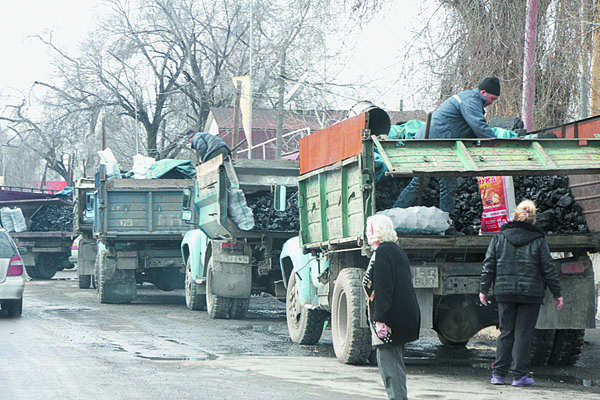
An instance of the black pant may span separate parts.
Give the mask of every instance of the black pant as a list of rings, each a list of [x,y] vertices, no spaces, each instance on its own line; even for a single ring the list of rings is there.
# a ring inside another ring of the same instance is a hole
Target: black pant
[[[499,318],[499,324],[501,333],[497,340],[497,346],[496,359],[493,365],[493,375],[505,377],[508,373],[511,366],[511,362],[514,362],[513,375],[517,380],[529,372],[531,347],[539,311],[541,304],[513,303],[497,303]]]

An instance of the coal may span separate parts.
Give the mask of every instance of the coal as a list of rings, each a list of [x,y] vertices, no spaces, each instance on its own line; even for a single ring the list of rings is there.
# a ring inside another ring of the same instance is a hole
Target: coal
[[[568,186],[569,180],[568,176],[514,176],[515,200],[517,204],[525,199],[531,199],[536,205],[538,210],[536,225],[548,234],[590,233],[581,207],[576,203]],[[457,215],[456,229],[468,235],[475,235],[479,233],[481,218],[483,209],[477,179],[473,177],[457,177],[456,211]],[[377,211],[391,208],[403,188],[411,181],[407,178],[394,179],[386,177],[377,182],[376,201]],[[439,185],[436,178],[430,178],[424,187],[421,205],[439,207]]]
[[[268,231],[295,232],[299,231],[300,226],[299,219],[299,212],[297,202],[297,192],[288,192],[286,198],[286,208],[283,212],[275,210],[273,204],[274,196],[273,192],[267,191],[261,191],[249,194],[245,194],[247,204],[253,211],[255,226],[253,230],[258,231]]]
[[[73,208],[69,206],[51,205],[44,206],[32,216],[29,231],[37,232],[54,231],[73,231]]]

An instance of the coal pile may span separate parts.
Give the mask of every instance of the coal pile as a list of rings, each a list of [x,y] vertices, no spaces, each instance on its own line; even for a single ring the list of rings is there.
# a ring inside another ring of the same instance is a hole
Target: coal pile
[[[582,212],[582,208],[575,203],[568,185],[569,181],[567,176],[514,176],[515,200],[517,204],[524,199],[530,199],[537,205],[536,225],[548,234],[588,233],[589,229]],[[457,215],[456,229],[468,235],[478,235],[483,208],[480,195],[478,183],[475,177],[457,177],[456,211]],[[394,179],[386,177],[377,182],[376,199],[377,212],[391,208],[403,188],[410,182],[409,178]],[[424,187],[421,205],[439,207],[439,185],[436,178],[430,178]]]
[[[39,211],[32,216],[29,231],[37,232],[48,231],[73,231],[73,208],[68,206],[47,205],[42,207]]]
[[[297,202],[297,192],[290,193],[288,190],[287,197],[287,203],[285,211],[278,211],[274,209],[273,202],[274,194],[269,191],[261,191],[254,193],[245,195],[248,206],[252,209],[254,217],[255,226],[253,230],[258,231],[282,231],[286,232],[295,231],[299,231],[300,224],[299,221],[299,212]]]
[[[537,206],[536,225],[548,234],[585,233],[590,232],[583,214],[583,209],[576,203],[568,186],[569,182],[568,176],[520,176],[514,178],[515,191],[515,195],[517,203],[524,199],[531,199]]]

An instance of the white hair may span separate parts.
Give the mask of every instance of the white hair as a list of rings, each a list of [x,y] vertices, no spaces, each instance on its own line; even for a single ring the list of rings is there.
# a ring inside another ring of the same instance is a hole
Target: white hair
[[[388,217],[382,214],[379,214],[368,217],[366,225],[366,236],[370,242],[393,242],[397,241],[397,235],[392,220]]]

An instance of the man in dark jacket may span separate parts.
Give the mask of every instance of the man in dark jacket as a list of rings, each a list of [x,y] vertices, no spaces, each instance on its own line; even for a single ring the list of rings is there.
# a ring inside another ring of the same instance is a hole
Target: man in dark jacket
[[[512,222],[507,223],[501,227],[501,233],[492,238],[483,263],[479,296],[482,304],[488,305],[487,295],[493,284],[494,295],[498,307],[500,334],[497,341],[497,354],[493,365],[492,384],[502,385],[511,365],[514,361],[513,380],[512,386],[535,386],[534,380],[528,377],[531,345],[539,312],[547,285],[553,296],[557,310],[562,309],[563,305],[559,280],[552,257],[542,231],[534,225],[536,207],[532,201],[524,200],[516,208]]]
[[[189,140],[193,149],[195,149],[198,156],[199,161],[203,163],[217,156],[217,155],[222,154],[226,156],[231,154],[231,150],[227,144],[222,139],[215,135],[204,132],[199,132],[195,133],[191,130],[187,132],[190,136]]]
[[[466,90],[447,99],[432,115],[428,138],[434,139],[457,138],[497,138],[485,119],[485,108],[493,104],[500,95],[500,86],[499,79],[495,77],[488,77],[481,81],[477,88]],[[453,224],[445,234],[450,235],[461,234],[456,231],[454,224],[456,220],[455,201],[457,186],[456,177],[440,177],[440,210],[448,212]],[[400,195],[392,207],[407,208],[415,205],[418,195],[420,178],[414,177]],[[425,126],[416,133],[416,139],[425,139]]]

